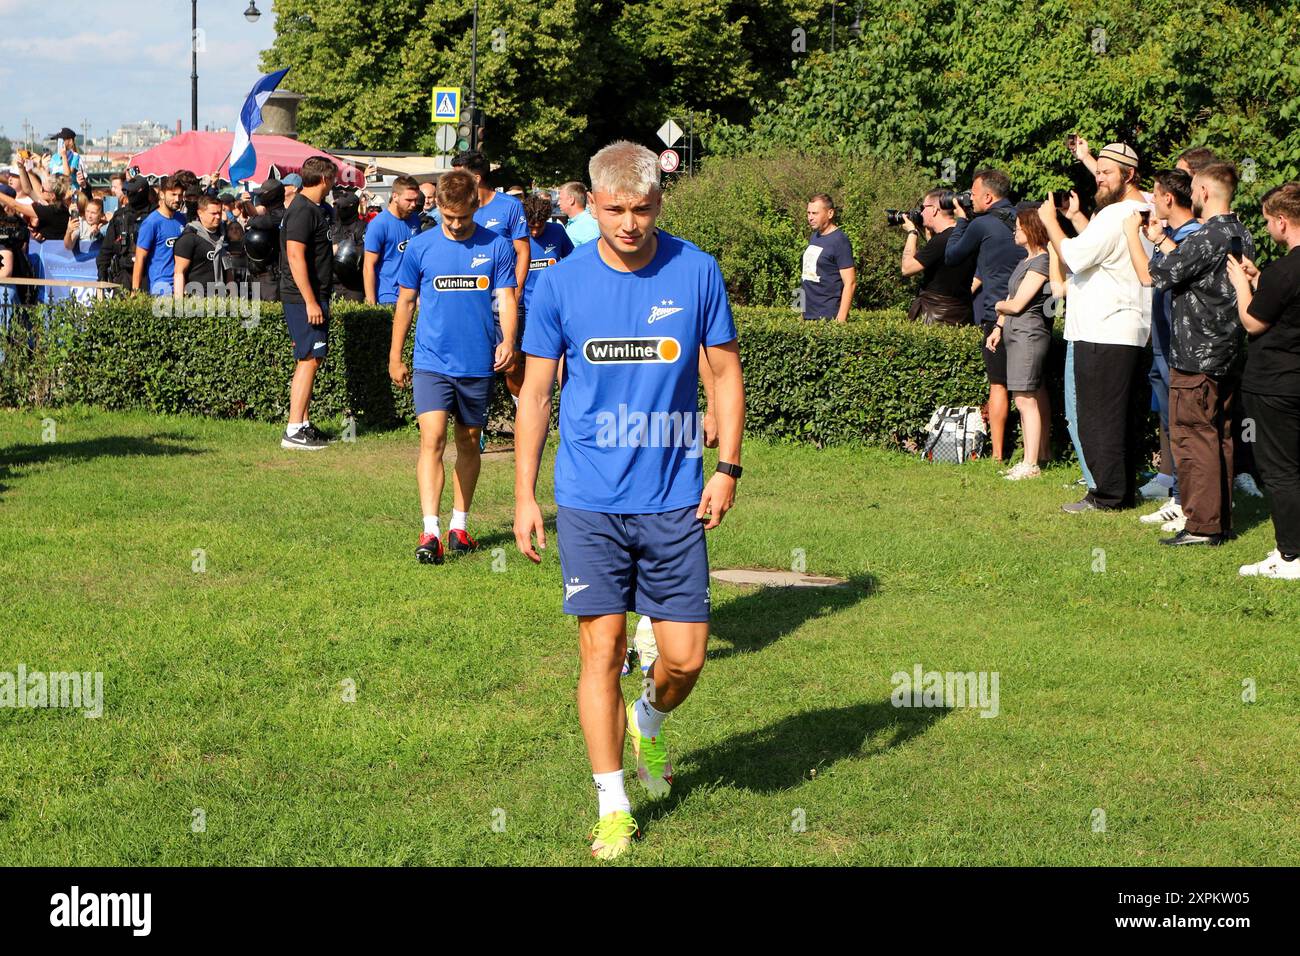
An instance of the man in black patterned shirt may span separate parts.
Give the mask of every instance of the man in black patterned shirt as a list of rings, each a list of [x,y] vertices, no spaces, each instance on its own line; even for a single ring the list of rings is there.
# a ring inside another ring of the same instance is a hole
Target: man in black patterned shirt
[[[1214,163],[1200,170],[1192,179],[1193,212],[1205,225],[1178,245],[1164,237],[1158,245],[1164,256],[1148,264],[1151,283],[1156,290],[1173,292],[1170,355],[1170,436],[1186,518],[1185,528],[1162,545],[1219,545],[1232,538],[1231,499],[1233,483],[1232,411],[1241,375],[1244,334],[1238,319],[1236,292],[1227,273],[1227,256],[1254,258],[1254,241],[1230,208],[1239,177],[1232,163]]]

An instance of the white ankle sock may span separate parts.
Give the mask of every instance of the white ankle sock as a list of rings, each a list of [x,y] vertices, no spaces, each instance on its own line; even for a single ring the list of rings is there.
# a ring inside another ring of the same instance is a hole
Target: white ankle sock
[[[623,770],[592,774],[598,797],[598,816],[602,817],[609,813],[621,810],[630,812],[630,802],[625,791]]]
[[[436,515],[425,515],[423,518],[424,533],[440,536],[439,517]]]
[[[287,435],[291,437],[303,428],[307,424],[304,422],[296,423],[292,422],[288,422],[286,431]]]
[[[467,523],[468,511],[460,511],[453,509],[450,523],[449,530],[458,530],[467,531]]]
[[[634,713],[636,717],[638,729],[643,736],[652,738],[658,736],[667,713],[657,711],[649,702],[648,697],[649,691],[648,688],[634,706]]]

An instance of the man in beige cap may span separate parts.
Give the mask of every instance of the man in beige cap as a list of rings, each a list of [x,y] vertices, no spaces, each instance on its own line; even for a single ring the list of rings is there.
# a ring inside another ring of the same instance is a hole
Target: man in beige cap
[[[1067,513],[1132,507],[1135,503],[1141,432],[1148,402],[1143,358],[1151,323],[1150,295],[1141,285],[1129,254],[1124,226],[1127,217],[1149,206],[1138,187],[1138,156],[1130,146],[1117,142],[1101,149],[1095,164],[1097,212],[1076,238],[1067,238],[1058,222],[1052,197],[1039,208],[1039,214],[1062,261],[1073,272],[1067,281],[1066,339],[1074,344],[1078,429],[1084,455],[1095,484],[1081,501],[1063,506]]]

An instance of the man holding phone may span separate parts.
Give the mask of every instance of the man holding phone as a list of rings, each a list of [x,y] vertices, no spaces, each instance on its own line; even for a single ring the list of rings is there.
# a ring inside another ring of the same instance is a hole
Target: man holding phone
[[[1161,257],[1146,263],[1145,256],[1133,256],[1139,277],[1160,292],[1172,292],[1169,406],[1170,437],[1186,520],[1184,529],[1160,543],[1172,546],[1221,544],[1232,538],[1231,498],[1233,479],[1232,413],[1242,369],[1244,332],[1239,322],[1236,292],[1228,276],[1227,259],[1255,258],[1254,240],[1230,209],[1239,177],[1232,163],[1214,163],[1202,169],[1192,179],[1192,212],[1204,225],[1179,244],[1167,235],[1158,236]],[[1125,225],[1131,236],[1141,227],[1135,215]]]

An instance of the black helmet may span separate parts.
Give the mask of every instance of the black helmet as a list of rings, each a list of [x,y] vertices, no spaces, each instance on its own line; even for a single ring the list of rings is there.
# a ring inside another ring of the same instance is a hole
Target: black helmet
[[[249,259],[261,264],[268,264],[275,261],[278,255],[279,240],[278,231],[261,225],[250,224],[244,236],[245,249]]]
[[[339,277],[346,280],[354,280],[360,276],[363,254],[363,248],[351,234],[346,234],[339,239],[334,256],[334,268]]]

